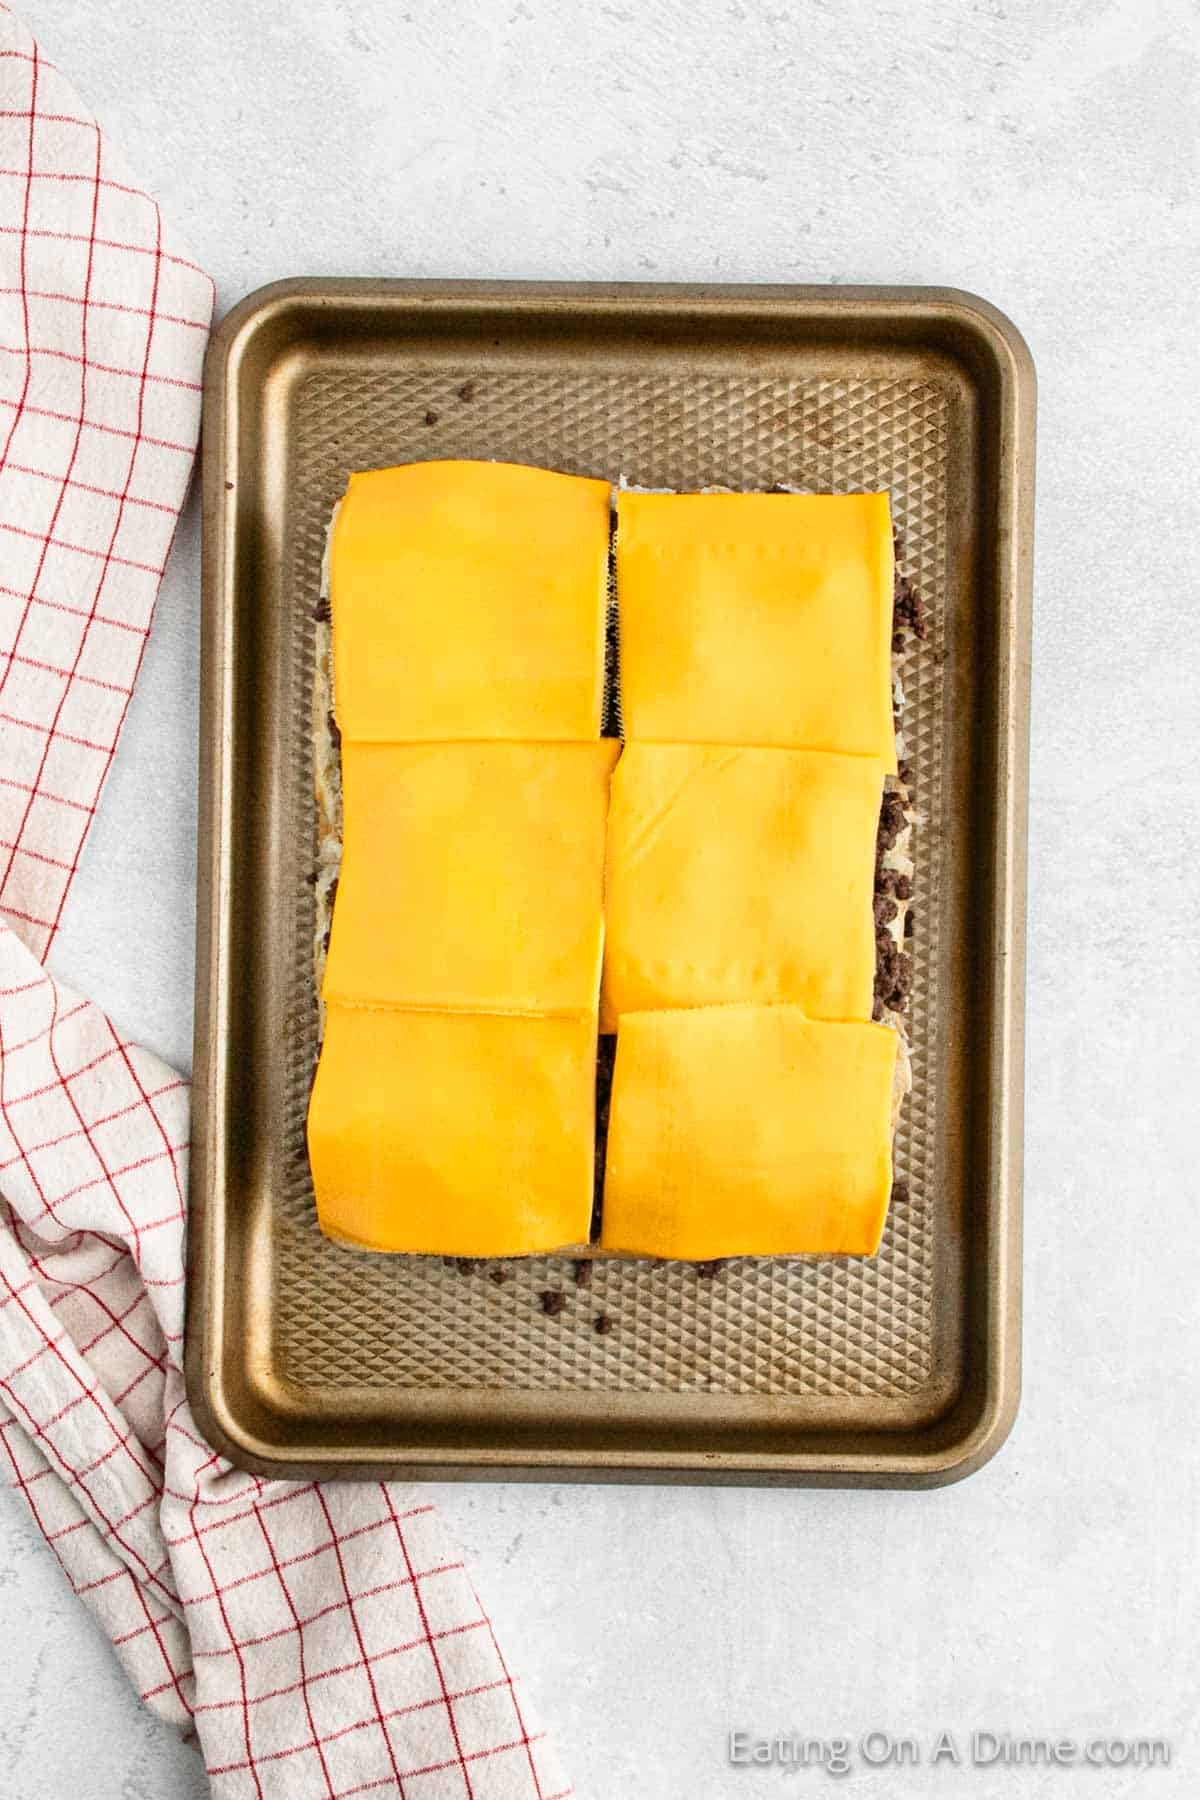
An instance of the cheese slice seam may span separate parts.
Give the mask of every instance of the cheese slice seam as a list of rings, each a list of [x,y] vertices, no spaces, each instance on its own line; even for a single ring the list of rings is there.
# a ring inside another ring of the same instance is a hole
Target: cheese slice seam
[[[521,1019],[584,1020],[596,1012],[596,1006],[527,1008],[486,1005],[454,1005],[411,999],[391,1001],[348,997],[322,988],[322,996],[328,1003],[347,1010],[374,1013],[411,1013],[415,1015],[433,1015]]]

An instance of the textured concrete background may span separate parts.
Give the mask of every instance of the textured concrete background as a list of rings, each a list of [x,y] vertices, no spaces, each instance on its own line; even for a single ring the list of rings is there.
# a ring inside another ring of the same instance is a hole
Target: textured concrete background
[[[998,1461],[961,1488],[915,1495],[477,1487],[442,1492],[508,1640],[559,1732],[582,1795],[717,1800],[778,1792],[780,1777],[725,1767],[725,1730],[1024,1732],[1169,1736],[1176,1760],[1158,1773],[922,1769],[853,1774],[853,1791],[907,1796],[1194,1795],[1199,1791],[1197,1212],[1200,794],[1196,296],[1200,286],[1199,30],[1194,0],[663,0],[659,4],[348,0],[210,0],[203,6],[22,0],[45,52],[71,75],[218,283],[222,308],[259,283],[296,273],[951,283],[982,292],[1008,310],[1030,339],[1041,377],[1030,938],[1026,1394],[1018,1427]],[[167,579],[140,688],[54,966],[182,1067],[190,1044],[198,548],[194,507]],[[191,1800],[206,1791],[198,1761],[144,1713],[16,1504],[0,1496],[0,1793],[15,1800]]]

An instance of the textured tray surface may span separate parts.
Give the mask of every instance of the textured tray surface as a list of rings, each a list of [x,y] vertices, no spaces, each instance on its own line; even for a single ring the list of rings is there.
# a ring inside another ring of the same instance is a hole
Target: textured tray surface
[[[833,492],[889,489],[909,568],[930,610],[930,636],[899,659],[906,698],[905,739],[925,823],[915,835],[918,866],[912,1028],[915,1084],[900,1125],[896,1167],[908,1180],[909,1199],[893,1208],[878,1258],[730,1262],[708,1279],[688,1265],[607,1262],[594,1267],[590,1289],[577,1290],[567,1259],[510,1262],[504,1286],[428,1259],[378,1258],[331,1246],[317,1232],[302,1129],[318,1042],[311,966],[315,808],[303,755],[296,757],[292,872],[297,1030],[289,1043],[282,1132],[290,1173],[275,1214],[278,1285],[274,1323],[278,1358],[297,1381],[342,1386],[688,1389],[829,1396],[910,1392],[931,1373],[934,1252],[927,1204],[937,1103],[924,1046],[936,1029],[936,944],[941,691],[939,636],[946,542],[947,397],[926,380],[801,381],[781,376],[628,373],[614,370],[530,371],[444,365],[423,368],[335,369],[309,374],[293,391],[284,574],[293,622],[291,716],[297,746],[311,736],[314,628],[326,525],[350,470],[431,457],[493,457],[655,487],[764,489],[782,483]],[[569,1297],[565,1311],[548,1318],[537,1295],[560,1286]],[[606,1336],[592,1326],[601,1311],[614,1321]]]

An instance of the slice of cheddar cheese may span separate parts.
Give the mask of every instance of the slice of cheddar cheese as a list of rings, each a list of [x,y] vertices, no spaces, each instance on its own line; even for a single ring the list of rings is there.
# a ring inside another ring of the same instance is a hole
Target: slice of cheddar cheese
[[[332,533],[329,583],[333,617],[335,714],[343,737],[359,741],[486,739],[583,739],[599,735],[603,689],[610,506],[609,484],[533,468],[486,462],[425,462],[351,475]]]
[[[309,1107],[308,1144],[321,1229],[334,1239],[374,1250],[480,1256],[529,1255],[587,1241],[592,1204],[596,1017],[537,1019],[406,1012],[335,1004],[328,1008],[325,1040]]]
[[[764,494],[620,494],[616,554],[623,712],[627,735],[634,739],[781,746],[875,756],[889,773],[896,771],[891,668],[894,553],[888,495],[812,496]]]
[[[796,1003],[817,1019],[870,1020],[875,962],[873,903],[875,845],[883,787],[882,765],[875,759],[794,750],[629,742],[613,777],[605,878],[606,937],[601,1011],[607,1029],[628,1012],[729,1003]]]
[[[828,1023],[809,1020],[793,1006],[630,1013],[621,1018],[608,1139],[601,1245],[614,1253],[699,1260],[735,1255],[874,1254],[882,1235],[891,1189],[891,1089],[898,1039],[888,1027],[867,1023]]]
[[[521,1013],[582,1013],[596,1007],[602,940],[602,883],[609,777],[621,746],[613,739],[576,743],[343,744],[344,849],[322,992],[326,1000]]]

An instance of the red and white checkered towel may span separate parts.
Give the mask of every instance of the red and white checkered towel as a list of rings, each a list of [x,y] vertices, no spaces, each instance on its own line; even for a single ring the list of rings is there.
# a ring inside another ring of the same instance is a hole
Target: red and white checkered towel
[[[163,1716],[196,1733],[221,1800],[398,1793],[412,1800],[554,1800],[570,1792],[503,1659],[490,1623],[436,1512],[415,1490],[386,1484],[264,1482],[230,1467],[199,1438],[186,1403],[181,1368],[188,1100],[186,1084],[43,970],[124,718],[196,446],[201,360],[212,308],[212,284],[165,232],[157,206],[122,173],[95,122],[7,8],[0,7],[0,1467],[24,1497],[76,1590],[101,1620],[139,1692]]]

